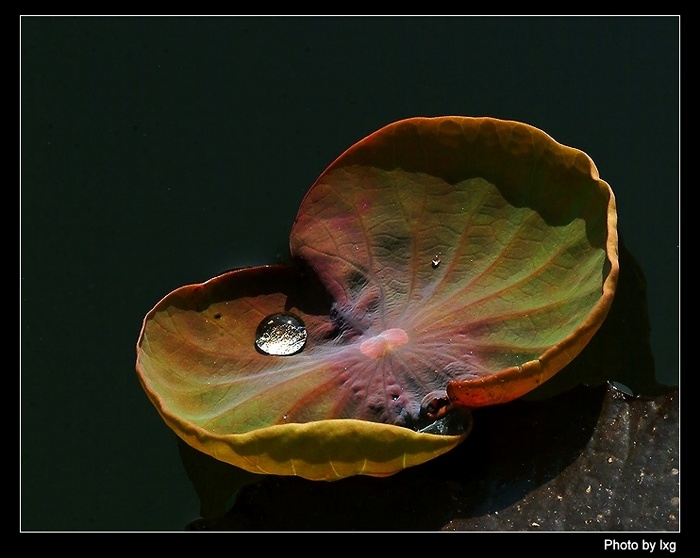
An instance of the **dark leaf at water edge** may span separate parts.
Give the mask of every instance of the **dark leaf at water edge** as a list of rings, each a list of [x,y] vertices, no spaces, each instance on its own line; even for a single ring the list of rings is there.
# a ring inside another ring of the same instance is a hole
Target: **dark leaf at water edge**
[[[354,477],[331,483],[320,483],[292,477],[251,477],[244,480],[251,483],[240,490],[233,506],[225,514],[223,505],[241,483],[239,472],[183,445],[188,471],[198,492],[214,499],[202,498],[203,508],[220,515],[193,521],[187,529],[211,530],[296,531],[321,530],[435,531],[440,530],[479,531],[675,531],[679,529],[679,403],[677,390],[654,397],[629,397],[608,384],[593,388],[579,387],[543,401],[516,401],[475,412],[475,430],[457,449],[430,462],[383,479]]]

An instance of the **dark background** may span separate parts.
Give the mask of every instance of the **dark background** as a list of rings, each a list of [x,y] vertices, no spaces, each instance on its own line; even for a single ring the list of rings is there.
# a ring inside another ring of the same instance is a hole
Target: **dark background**
[[[288,255],[288,234],[302,198],[319,174],[346,148],[389,122],[412,116],[465,115],[519,120],[541,128],[557,140],[588,152],[617,195],[620,233],[647,276],[652,345],[659,381],[675,386],[679,373],[679,19],[675,17],[451,18],[27,17],[21,18],[21,333],[20,530],[180,530],[198,515],[199,500],[184,471],[174,436],[161,420],[138,384],[134,368],[136,343],[142,319],[161,297],[180,285],[203,281],[228,268],[279,261]]]

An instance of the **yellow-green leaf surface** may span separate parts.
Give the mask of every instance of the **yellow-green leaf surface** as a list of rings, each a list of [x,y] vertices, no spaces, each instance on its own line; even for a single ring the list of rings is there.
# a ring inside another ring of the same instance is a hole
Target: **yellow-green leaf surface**
[[[316,479],[333,479],[356,474],[387,475],[450,450],[469,433],[467,409],[516,399],[553,375],[577,355],[604,320],[613,296],[618,273],[616,215],[613,193],[584,152],[560,145],[540,130],[521,123],[485,118],[446,117],[409,119],[389,125],[351,147],[323,173],[304,198],[290,236],[291,253],[300,267],[272,266],[238,270],[170,293],[146,317],[137,349],[137,368],[143,387],[169,426],[191,445],[251,472],[299,475]],[[285,354],[267,354],[259,332],[272,316],[281,314],[303,327],[304,337]]]

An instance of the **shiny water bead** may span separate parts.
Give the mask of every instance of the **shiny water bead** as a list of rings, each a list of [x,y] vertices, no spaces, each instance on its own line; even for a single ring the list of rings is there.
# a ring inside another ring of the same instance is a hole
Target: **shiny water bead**
[[[289,314],[280,313],[269,316],[262,320],[256,331],[255,345],[263,353],[275,356],[285,356],[294,354],[300,352],[303,348],[307,339],[307,332],[305,326],[299,318]]]

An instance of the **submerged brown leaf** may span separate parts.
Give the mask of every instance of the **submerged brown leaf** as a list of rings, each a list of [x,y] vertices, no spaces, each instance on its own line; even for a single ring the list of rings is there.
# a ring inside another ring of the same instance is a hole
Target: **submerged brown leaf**
[[[221,469],[213,482],[207,455],[188,459],[190,476],[200,492],[209,490],[210,498],[202,501],[214,515],[193,522],[188,529],[213,530],[415,530],[641,531],[646,530],[674,531],[679,529],[679,412],[677,391],[651,398],[632,398],[607,385],[596,388],[580,387],[545,401],[533,402],[520,400],[501,406],[485,408],[476,413],[478,429],[457,449],[431,462],[386,479],[352,478],[330,484],[281,477],[269,478],[243,488],[234,506],[226,514],[221,506],[239,487],[237,474]],[[233,479],[227,494],[224,479]],[[203,460],[196,469],[191,460]],[[219,506],[211,506],[218,497]]]

